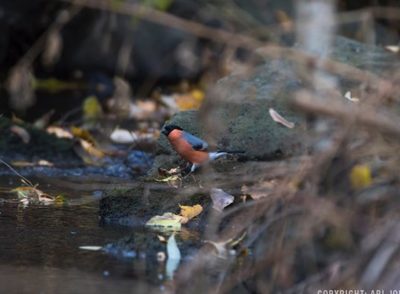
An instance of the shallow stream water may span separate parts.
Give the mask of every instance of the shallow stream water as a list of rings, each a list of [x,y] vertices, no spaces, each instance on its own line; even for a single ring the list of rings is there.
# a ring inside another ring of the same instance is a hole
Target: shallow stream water
[[[12,189],[21,185],[19,179],[3,176],[0,181],[0,293],[124,293],[157,292],[161,289],[156,284],[148,281],[149,269],[144,255],[133,258],[119,258],[106,253],[102,250],[96,251],[81,250],[79,246],[104,246],[117,240],[127,234],[131,233],[134,229],[126,227],[104,226],[99,223],[98,214],[98,204],[100,191],[82,191],[46,184],[46,181],[39,182],[39,188],[50,195],[66,194],[67,204],[63,205],[51,205],[29,204],[25,206],[18,202],[17,195],[8,192]],[[138,228],[138,234],[144,233]]]

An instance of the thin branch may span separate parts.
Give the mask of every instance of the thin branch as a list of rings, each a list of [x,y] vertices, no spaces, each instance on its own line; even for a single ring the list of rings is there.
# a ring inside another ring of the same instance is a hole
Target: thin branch
[[[351,105],[342,99],[340,102],[339,97],[332,97],[329,99],[329,103],[324,99],[316,97],[309,93],[301,92],[295,97],[293,104],[299,109],[309,113],[333,117],[341,120],[352,121],[357,124],[376,129],[380,131],[398,136],[400,136],[400,122],[399,117],[389,112],[385,113],[377,112],[376,109],[367,106],[359,105]]]
[[[227,43],[233,46],[251,49],[257,48],[261,46],[263,43],[253,38],[235,33],[231,33],[221,29],[212,28],[189,20],[184,19],[168,13],[150,8],[150,7],[134,3],[129,3],[125,2],[112,6],[109,1],[97,1],[75,0],[61,0],[71,4],[84,7],[106,11],[111,11],[115,13],[137,17],[144,20],[190,33],[200,37],[215,41],[219,43]]]

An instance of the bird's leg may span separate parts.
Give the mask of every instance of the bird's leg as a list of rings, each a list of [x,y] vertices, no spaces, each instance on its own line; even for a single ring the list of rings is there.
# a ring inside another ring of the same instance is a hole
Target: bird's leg
[[[193,163],[191,167],[190,172],[192,173],[200,166],[198,165],[194,163]]]
[[[190,162],[187,162],[186,165],[187,166],[183,169],[181,175],[182,173],[182,177],[186,177],[187,176],[191,173],[192,165]]]

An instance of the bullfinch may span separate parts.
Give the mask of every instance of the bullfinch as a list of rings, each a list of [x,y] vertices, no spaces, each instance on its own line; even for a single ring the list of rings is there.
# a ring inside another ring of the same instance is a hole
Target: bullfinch
[[[199,166],[205,163],[226,155],[230,153],[243,153],[243,151],[223,151],[209,152],[207,151],[208,145],[205,141],[185,131],[179,126],[170,124],[164,126],[161,132],[167,137],[174,150],[184,159],[192,164],[190,172],[194,172]]]

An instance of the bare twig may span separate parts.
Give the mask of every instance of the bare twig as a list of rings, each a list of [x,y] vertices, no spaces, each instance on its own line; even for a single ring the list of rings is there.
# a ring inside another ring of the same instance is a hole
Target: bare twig
[[[333,117],[343,120],[352,121],[357,124],[373,128],[380,131],[398,136],[400,136],[400,121],[397,116],[389,112],[385,114],[379,112],[367,106],[350,104],[342,99],[341,100],[336,97],[332,97],[327,104],[326,100],[316,97],[309,93],[303,92],[299,92],[294,101],[293,104],[300,109],[306,112],[321,115]]]
[[[115,12],[124,15],[134,16],[148,21],[173,28],[193,34],[197,36],[201,37],[221,43],[227,43],[232,46],[248,48],[249,49],[253,49],[261,46],[262,42],[250,37],[241,34],[231,33],[221,29],[216,29],[188,20],[175,16],[171,14],[150,8],[150,7],[134,3],[130,3],[124,2],[112,7],[109,1],[98,1],[76,0],[62,0],[64,1],[79,6],[102,10]]]

